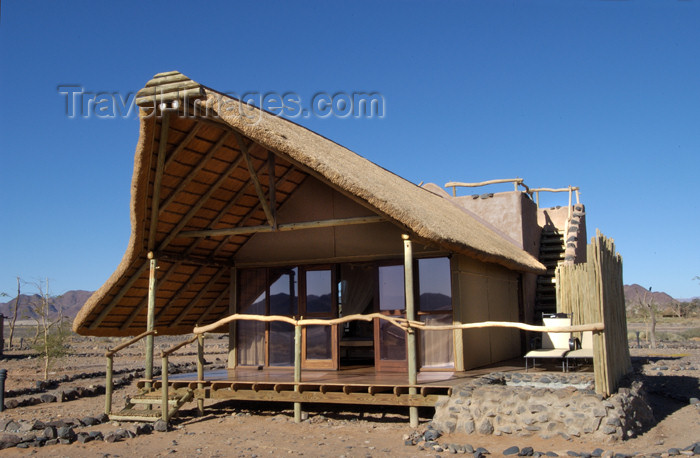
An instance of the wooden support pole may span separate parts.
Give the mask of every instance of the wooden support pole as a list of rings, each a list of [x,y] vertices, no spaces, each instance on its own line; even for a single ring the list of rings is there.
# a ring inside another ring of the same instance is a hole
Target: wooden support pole
[[[228,324],[229,330],[229,341],[228,362],[227,367],[231,369],[237,367],[237,325],[234,321]],[[230,284],[229,288],[230,292],[229,297],[229,314],[232,315],[238,313],[238,306],[237,299],[238,301],[237,286],[237,268],[233,266],[230,270]]]
[[[275,231],[277,228],[276,200],[275,172],[275,156],[272,151],[268,151],[268,180],[270,207],[273,221],[272,225]]]
[[[404,265],[406,313],[406,319],[410,322],[415,320],[416,315],[414,299],[413,260],[412,249],[412,243],[408,235],[402,235],[404,243]],[[414,386],[417,384],[417,354],[415,329],[408,327],[407,332],[408,379],[408,384],[414,388],[409,388],[409,394],[417,394],[417,390]],[[418,426],[419,419],[417,407],[409,407],[409,414],[410,426],[414,428]]]
[[[162,381],[161,412],[161,418],[167,423],[169,419],[168,390],[169,390],[168,383],[168,356],[165,354],[163,354],[162,359],[162,372],[161,370]]]
[[[198,334],[197,343],[197,362],[198,390],[202,392],[204,385],[202,381],[204,380],[204,334]],[[197,398],[197,405],[199,417],[204,415],[204,398]]]
[[[249,153],[249,147],[245,143],[244,139],[238,132],[234,132],[241,152],[246,162],[250,176],[253,181],[254,186],[269,225],[275,227],[275,221],[271,210],[263,191]]]
[[[294,391],[299,393],[299,383],[301,383],[301,372],[302,334],[300,325],[295,325],[294,346],[294,378],[295,386]],[[294,419],[295,423],[301,423],[302,404],[298,402],[294,402]]]
[[[153,331],[154,329],[156,290],[157,286],[156,281],[156,277],[157,261],[154,257],[152,252],[149,252],[148,256],[149,262],[149,277],[148,298],[147,321],[147,331]],[[146,357],[145,378],[147,379],[146,388],[150,389],[152,387],[153,365],[154,338],[153,334],[149,334],[146,338]]]
[[[105,392],[105,414],[110,415],[111,413],[112,402],[113,384],[113,356],[108,354],[107,359],[106,381]]]
[[[167,140],[170,116],[170,111],[165,111],[162,115],[158,154],[154,180],[151,204],[151,216],[149,222],[148,251],[154,250],[157,230],[160,202],[160,195],[162,179],[165,163],[167,144]]]

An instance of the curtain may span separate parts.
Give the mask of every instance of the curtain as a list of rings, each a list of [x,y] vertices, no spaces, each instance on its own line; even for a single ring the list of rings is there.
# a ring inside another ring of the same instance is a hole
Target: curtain
[[[420,365],[424,368],[454,368],[453,343],[453,332],[449,330],[447,331],[420,331]],[[452,325],[452,314],[432,314],[421,316],[421,321],[426,324],[431,325]]]
[[[372,313],[371,309],[366,312],[366,309],[372,302],[374,296],[375,284],[375,280],[374,267],[369,265],[361,265],[343,264],[341,267],[341,294],[342,316],[365,313]]]

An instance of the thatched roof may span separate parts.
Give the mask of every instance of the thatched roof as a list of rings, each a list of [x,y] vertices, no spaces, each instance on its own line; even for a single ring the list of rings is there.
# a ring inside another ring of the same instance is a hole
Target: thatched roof
[[[126,253],[112,276],[84,305],[74,322],[74,331],[87,335],[135,335],[145,329],[148,282],[148,251],[155,251],[159,267],[155,325],[161,335],[190,333],[195,324],[206,325],[228,314],[229,268],[236,253],[250,237],[248,233],[189,239],[182,234],[200,230],[267,225],[268,218],[258,196],[260,192],[267,196],[274,181],[276,205],[281,206],[308,176],[318,179],[404,230],[416,239],[445,251],[459,253],[520,271],[540,272],[545,269],[537,260],[446,199],[415,185],[341,146],[297,124],[247,105],[201,85],[176,72],[157,74],[136,97],[141,109],[140,137],[136,148],[131,200],[131,235]],[[260,184],[254,182],[243,153],[246,149]],[[178,108],[162,111],[155,105],[177,101]],[[191,112],[198,105],[200,113]]]

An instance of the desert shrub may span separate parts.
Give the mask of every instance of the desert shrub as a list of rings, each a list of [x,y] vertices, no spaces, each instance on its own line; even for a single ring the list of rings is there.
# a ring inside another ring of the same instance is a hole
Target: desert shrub
[[[700,338],[700,328],[691,328],[681,333],[686,339],[699,338]]]

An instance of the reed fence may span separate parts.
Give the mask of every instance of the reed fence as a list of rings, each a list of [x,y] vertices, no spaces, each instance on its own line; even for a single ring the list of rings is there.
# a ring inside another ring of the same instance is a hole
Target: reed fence
[[[615,250],[614,242],[597,231],[595,236],[587,247],[587,263],[569,265],[561,264],[556,268],[557,300],[558,311],[571,314],[573,326],[591,323],[603,323],[604,331],[593,331],[594,368],[596,392],[607,397],[616,391],[623,376],[631,371],[631,363],[627,338],[627,327],[622,276],[622,258]]]

